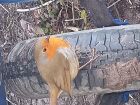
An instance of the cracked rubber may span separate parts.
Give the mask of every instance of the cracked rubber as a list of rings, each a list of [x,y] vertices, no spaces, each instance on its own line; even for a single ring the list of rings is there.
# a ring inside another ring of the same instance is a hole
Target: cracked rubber
[[[117,91],[121,91],[130,90],[125,88],[118,90],[106,90],[104,84],[103,72],[98,71],[98,69],[107,64],[113,64],[119,62],[126,62],[134,58],[135,56],[139,61],[140,55],[140,24],[135,25],[119,26],[95,29],[76,32],[66,33],[57,36],[65,39],[69,41],[71,44],[76,50],[76,52],[79,58],[80,64],[81,65],[85,63],[90,59],[89,56],[91,55],[91,51],[94,47],[96,50],[97,54],[100,54],[100,56],[92,65],[91,69],[89,69],[89,65],[85,67],[85,68],[81,70],[76,78],[73,82],[73,88],[74,86],[73,95],[86,94],[90,92],[109,93]],[[48,96],[48,88],[44,87],[44,85],[40,82],[38,81],[42,81],[38,75],[33,57],[33,51],[34,47],[33,47],[36,40],[36,38],[34,39],[26,40],[18,43],[12,50],[10,53],[8,57],[8,61],[10,62],[14,62],[19,61],[15,64],[11,63],[12,66],[14,70],[13,71],[19,75],[18,73],[22,73],[23,74],[18,77],[20,79],[13,79],[17,76],[13,77],[9,76],[9,79],[7,79],[7,75],[3,75],[6,80],[7,88],[8,89],[16,94],[20,97],[25,98],[42,98]],[[7,68],[9,66],[4,66],[6,67],[4,72],[10,73],[11,70]],[[140,86],[136,86],[135,90],[139,89]],[[25,61],[25,65],[20,65],[24,63]],[[98,76],[100,74],[101,78]],[[9,80],[10,78],[13,80]]]

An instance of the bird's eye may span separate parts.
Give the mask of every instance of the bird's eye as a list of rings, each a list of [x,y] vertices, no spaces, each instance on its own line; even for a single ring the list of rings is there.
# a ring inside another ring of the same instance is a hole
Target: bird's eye
[[[46,52],[46,48],[45,49],[44,47],[43,52]]]

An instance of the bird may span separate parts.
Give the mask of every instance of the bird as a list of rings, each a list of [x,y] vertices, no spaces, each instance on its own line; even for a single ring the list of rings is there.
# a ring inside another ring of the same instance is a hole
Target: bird
[[[49,37],[43,37],[38,39],[35,44],[34,54],[35,58],[35,61],[39,72],[44,81],[48,84],[49,88],[50,98],[50,105],[57,105],[57,100],[63,90],[65,92],[70,96],[72,96],[72,81],[77,75],[79,71],[79,63],[78,58],[73,47],[72,47],[70,43],[62,38],[58,37],[51,36]]]

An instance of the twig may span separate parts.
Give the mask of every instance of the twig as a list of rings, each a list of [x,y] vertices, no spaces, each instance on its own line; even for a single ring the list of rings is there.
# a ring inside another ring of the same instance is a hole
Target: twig
[[[0,5],[5,11],[9,13],[9,12],[1,3]]]
[[[115,5],[122,0],[117,0],[117,1],[113,3],[109,6],[106,8],[110,8]]]
[[[139,104],[136,99],[135,100],[131,94],[129,94],[129,97],[137,104],[135,105],[139,105]]]
[[[85,64],[79,68],[79,70],[82,69],[90,63],[96,60],[99,56],[98,54],[97,56],[92,59]]]
[[[76,6],[73,7],[77,10],[75,11],[79,11],[79,8]],[[72,2],[68,0],[67,1],[72,5]],[[68,7],[69,7],[69,6],[68,5]]]
[[[65,29],[69,29],[75,32],[81,30],[79,28],[75,27],[65,27]]]
[[[72,11],[73,19],[73,23],[75,23],[75,18],[74,7],[74,3],[72,1]]]
[[[2,48],[6,45],[8,41],[6,40],[0,47],[2,47]]]
[[[62,8],[59,13],[57,18],[57,22],[58,20],[61,16],[63,8]]]
[[[47,5],[48,5],[55,1],[56,0],[51,0],[47,2],[36,7],[25,9],[17,9],[17,12],[26,12],[35,10]]]
[[[120,18],[120,15],[118,10],[116,6],[117,5],[114,5],[116,12],[119,18]]]
[[[131,0],[128,0],[128,1],[132,6],[132,4]]]
[[[67,20],[64,21],[66,22],[73,21],[73,19],[69,19]],[[82,18],[76,18],[78,19],[74,19],[75,20],[82,20]]]
[[[11,101],[6,97],[6,100],[12,104],[13,105],[18,105],[16,104]]]

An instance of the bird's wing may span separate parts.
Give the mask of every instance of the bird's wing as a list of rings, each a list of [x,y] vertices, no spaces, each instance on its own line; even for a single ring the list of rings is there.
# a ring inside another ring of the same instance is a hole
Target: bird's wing
[[[68,51],[68,49],[61,49],[63,50],[59,50],[57,53],[57,56],[59,56],[59,59],[61,63],[60,67],[61,65],[62,69],[60,72],[62,73],[60,74],[62,78],[60,82],[62,82],[60,84],[60,88],[65,91],[68,92],[69,95],[71,95],[71,79],[72,81],[71,76],[71,75],[70,71],[71,73],[70,69],[71,71],[70,66],[70,61]],[[58,81],[57,83],[59,83]]]
[[[71,48],[61,48],[63,49],[59,49],[57,52],[58,57],[59,55],[59,61],[57,61],[62,63],[61,66],[63,67],[61,71],[60,69],[61,73],[62,76],[61,77],[63,78],[61,83],[61,87],[63,91],[64,90],[69,93],[70,96],[71,94],[71,89],[72,91],[71,86],[72,88],[71,84],[72,86],[72,80],[77,76],[79,68],[79,64],[78,59],[76,55],[74,50]]]
[[[75,77],[76,77],[79,70],[79,63],[78,58],[75,52],[75,50],[70,47],[71,48],[65,48],[61,49],[60,48],[58,52],[63,55],[66,60],[68,60],[67,63],[70,64],[66,66],[68,67],[70,71],[72,81]]]

